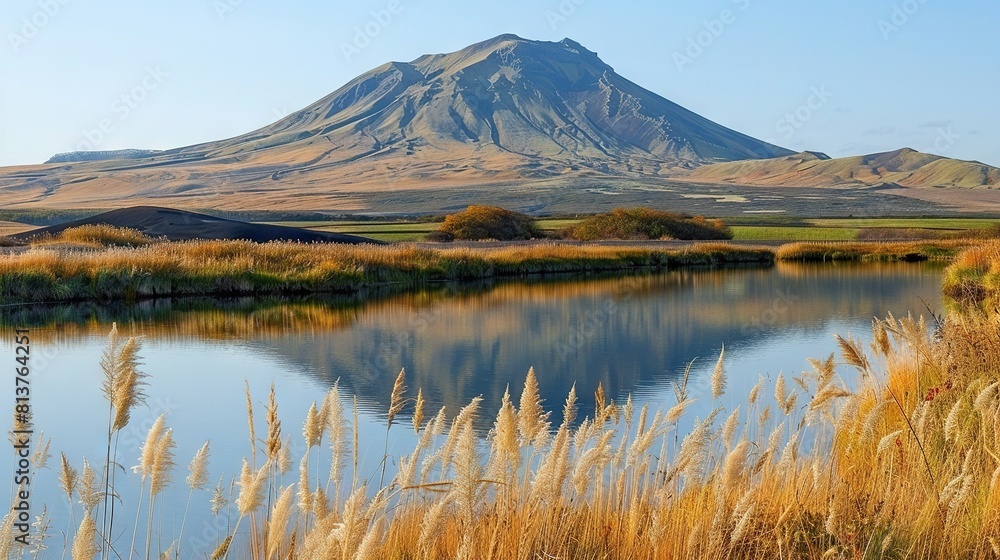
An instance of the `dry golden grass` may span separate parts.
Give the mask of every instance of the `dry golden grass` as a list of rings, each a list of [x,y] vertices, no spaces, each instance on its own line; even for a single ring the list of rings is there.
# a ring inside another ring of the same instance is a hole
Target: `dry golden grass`
[[[105,224],[91,224],[69,228],[54,236],[50,235],[41,236],[31,241],[31,246],[42,247],[56,245],[83,248],[120,247],[139,247],[152,244],[156,240],[137,230],[123,227],[116,227]]]
[[[995,309],[1000,303],[1000,241],[988,241],[966,250],[959,254],[955,261],[947,270],[945,281],[945,293],[961,303],[986,307]]]
[[[960,251],[975,243],[973,240],[936,240],[904,242],[806,242],[786,244],[780,247],[776,253],[776,259],[782,261],[821,262],[854,261],[875,262],[926,261],[952,258]]]
[[[908,261],[951,258],[974,241],[962,240],[904,243],[794,243],[777,249],[720,243],[703,243],[677,249],[548,243],[524,246],[427,248],[411,245],[353,245],[274,243],[260,244],[242,241],[152,242],[134,231],[80,232],[52,244],[0,254],[0,299],[10,302],[93,300],[133,300],[146,298],[188,296],[287,295],[317,293],[355,293],[374,286],[392,286],[401,290],[435,282],[547,274],[662,270],[688,266],[716,267],[742,264],[769,265],[777,261]],[[105,246],[109,244],[128,244],[141,246]]]
[[[343,463],[358,460],[356,403],[353,422],[336,386],[320,406],[312,406],[303,430],[291,430],[306,443],[297,485],[279,486],[290,461],[280,459],[281,425],[273,392],[267,402],[268,454],[260,458],[255,434],[235,493],[241,531],[222,536],[215,558],[234,557],[271,558],[501,558],[767,559],[776,558],[997,558],[1000,549],[1000,314],[968,313],[950,316],[933,329],[921,319],[891,317],[873,323],[873,343],[867,348],[852,339],[839,339],[840,359],[813,360],[809,372],[775,379],[771,406],[760,400],[762,385],[734,412],[717,409],[681,438],[677,423],[692,398],[686,377],[675,389],[677,404],[666,412],[606,401],[600,386],[595,393],[595,414],[575,424],[576,392],[572,390],[563,407],[565,421],[553,426],[539,399],[534,371],[530,371],[520,397],[506,396],[483,448],[472,428],[481,400],[475,400],[449,421],[444,414],[413,413],[419,443],[409,455],[390,460],[399,471],[376,489],[343,477]],[[167,485],[173,465],[168,428],[159,420],[148,436],[143,475]],[[394,417],[410,406],[401,372],[387,412]],[[724,396],[727,384],[723,355],[712,376],[712,401]],[[321,477],[308,467],[319,453],[333,453],[333,470]],[[94,530],[84,518],[73,548],[85,556]],[[81,492],[73,467],[64,460],[62,487],[71,494]],[[859,378],[852,391],[838,375],[837,364],[852,365]],[[213,508],[224,502],[221,484],[213,499]],[[252,400],[247,409],[253,427]]]

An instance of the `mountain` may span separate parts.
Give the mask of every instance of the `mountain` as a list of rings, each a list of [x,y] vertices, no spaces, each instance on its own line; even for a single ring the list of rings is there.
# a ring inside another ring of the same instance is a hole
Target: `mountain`
[[[13,203],[55,206],[104,206],[124,199],[151,204],[199,205],[232,208],[265,208],[289,204],[288,197],[303,197],[321,207],[351,207],[353,197],[334,193],[350,185],[375,189],[513,182],[548,178],[665,176],[671,171],[714,162],[783,156],[793,153],[723,127],[623,78],[595,54],[574,41],[540,42],[504,35],[449,54],[425,55],[409,63],[391,62],[363,74],[325,98],[266,127],[235,138],[160,152],[129,151],[63,154],[50,160],[50,165],[0,170],[0,185]]]
[[[409,63],[392,62],[366,72],[319,101],[268,126],[234,138],[163,151],[127,150],[59,154],[43,165],[0,168],[0,192],[7,207],[104,208],[126,205],[166,206],[189,209],[262,210],[326,210],[372,212],[437,212],[487,202],[529,211],[588,211],[614,204],[656,204],[684,209],[702,195],[699,184],[830,186],[851,186],[890,182],[912,187],[984,185],[996,180],[996,168],[913,153],[834,160],[812,152],[799,154],[744,135],[704,118],[620,76],[595,53],[569,39],[558,42],[531,41],[512,35],[503,35],[452,53],[423,56]]]
[[[686,174],[686,178],[694,181],[717,184],[731,184],[769,186],[836,187],[891,185],[907,187],[956,187],[973,188],[1000,184],[1000,169],[979,162],[956,160],[919,152],[909,148],[895,151],[869,155],[832,159],[822,154],[807,152],[777,158],[749,161],[722,163],[699,167]]]
[[[791,152],[754,139],[707,120],[619,76],[594,53],[568,38],[558,43],[530,41],[511,35],[504,35],[450,54],[426,55],[410,63],[390,63],[362,75],[319,102],[268,127],[228,141],[195,147],[183,153],[222,157],[282,146],[303,148],[319,138],[323,148],[337,147],[337,152],[324,155],[324,162],[345,162],[372,157],[427,155],[456,150],[473,158],[500,155],[519,160],[527,176],[543,173],[561,174],[565,167],[579,165],[599,171],[626,171],[636,168],[774,157]]]

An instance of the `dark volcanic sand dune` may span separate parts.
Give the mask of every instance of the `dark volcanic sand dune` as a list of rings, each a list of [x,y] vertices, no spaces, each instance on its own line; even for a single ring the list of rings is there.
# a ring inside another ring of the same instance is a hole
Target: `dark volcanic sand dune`
[[[258,242],[281,241],[320,242],[357,244],[378,242],[362,237],[272,225],[256,224],[231,220],[180,210],[147,206],[141,206],[110,211],[93,217],[25,232],[11,237],[22,240],[45,234],[57,235],[67,229],[87,225],[105,224],[138,230],[152,237],[177,241],[197,239],[237,239]]]

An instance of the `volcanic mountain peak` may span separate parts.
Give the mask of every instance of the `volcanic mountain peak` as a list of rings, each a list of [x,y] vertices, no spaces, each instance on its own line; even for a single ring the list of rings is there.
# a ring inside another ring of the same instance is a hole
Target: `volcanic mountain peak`
[[[483,42],[475,44],[453,53],[423,56],[412,62],[414,66],[427,68],[429,72],[440,71],[454,73],[485,62],[490,65],[509,68],[517,70],[529,65],[535,70],[555,70],[564,76],[569,69],[579,79],[583,73],[597,77],[615,70],[602,61],[597,54],[568,38],[558,42],[550,42],[527,40],[512,34],[505,34]]]
[[[211,157],[251,153],[280,146],[314,146],[316,157],[326,165],[349,163],[374,157],[419,156],[408,161],[434,159],[446,152],[450,161],[470,160],[455,167],[481,175],[519,169],[560,175],[566,168],[582,167],[614,175],[631,173],[656,174],[661,167],[687,166],[691,164],[780,156],[791,152],[722,127],[620,77],[593,52],[568,38],[560,42],[529,41],[513,35],[503,35],[452,53],[423,56],[411,62],[390,62],[363,74],[320,101],[261,130],[233,139],[186,149]],[[494,166],[483,158],[499,158]]]

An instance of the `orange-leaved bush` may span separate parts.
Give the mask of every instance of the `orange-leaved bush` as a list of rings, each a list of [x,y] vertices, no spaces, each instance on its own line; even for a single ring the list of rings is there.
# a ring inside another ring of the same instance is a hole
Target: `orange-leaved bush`
[[[526,240],[542,236],[534,220],[529,216],[498,207],[473,205],[468,207],[465,211],[447,216],[439,231],[451,235],[454,239],[463,240],[473,240],[494,239],[503,241],[514,240]]]
[[[696,217],[642,207],[636,208],[619,208],[606,213],[590,217],[571,229],[570,236],[575,239],[585,241],[607,239],[635,240],[639,239],[722,240],[732,239],[732,232],[721,220],[710,220],[700,216]]]

